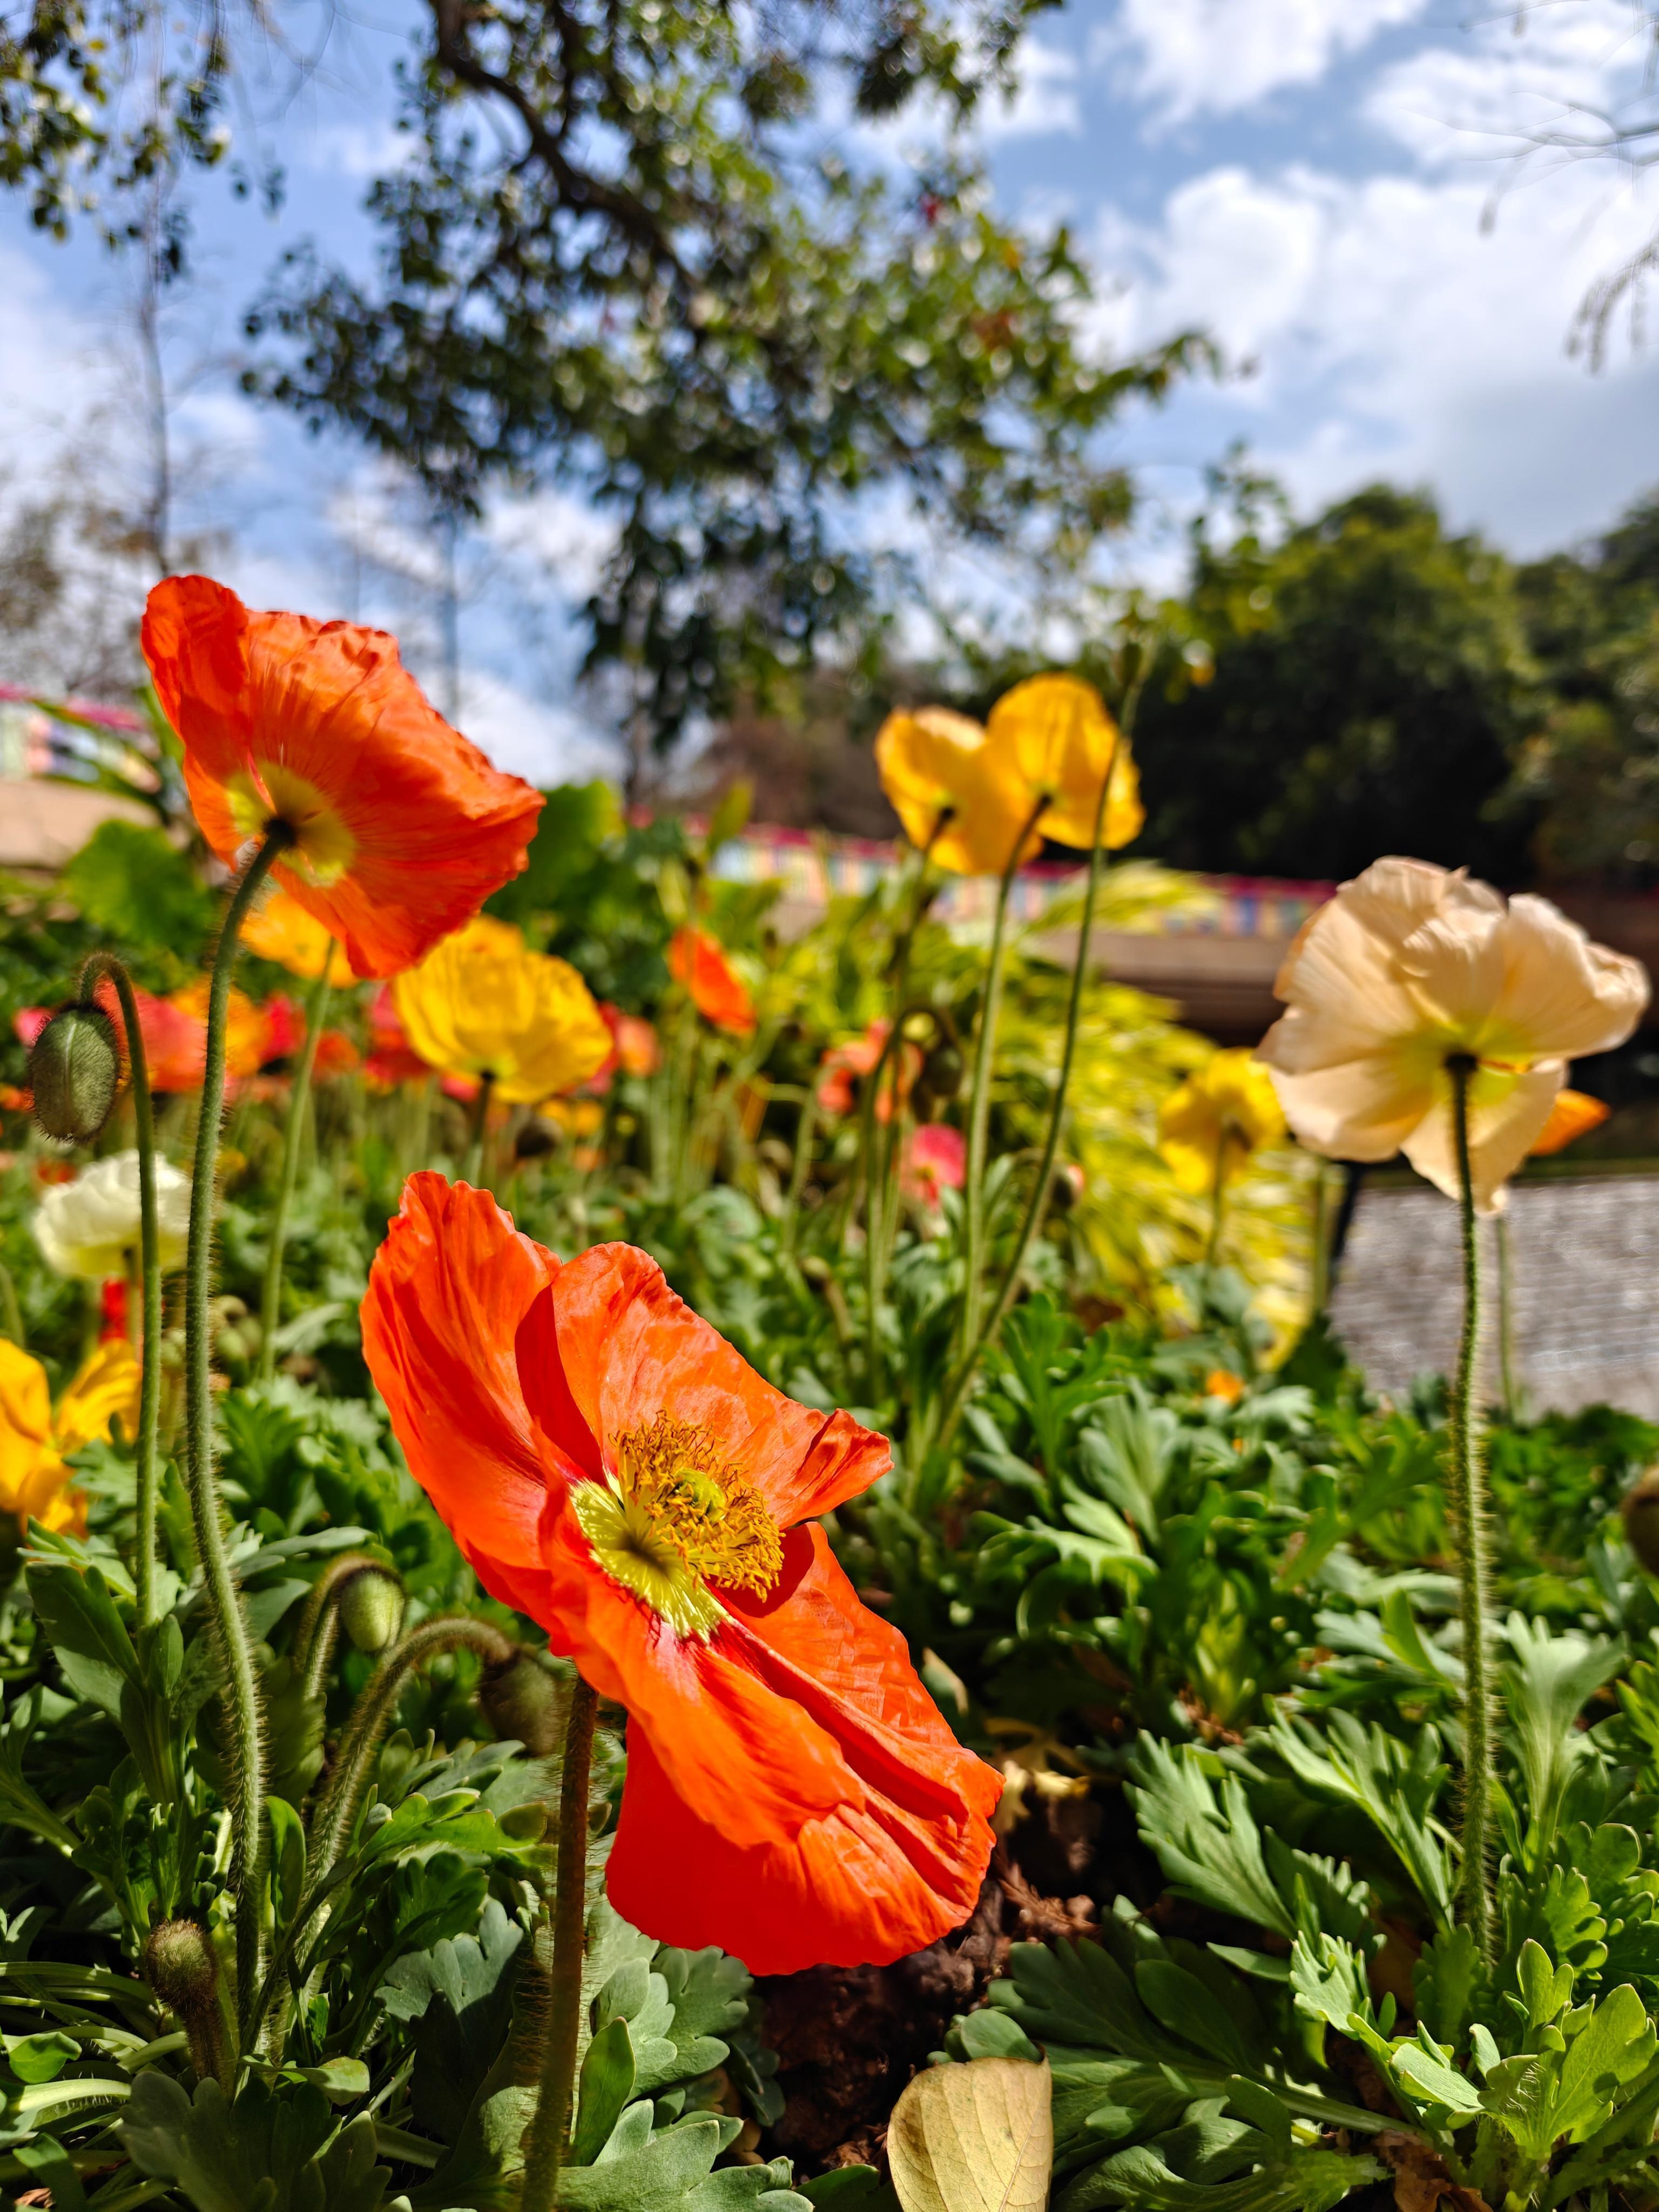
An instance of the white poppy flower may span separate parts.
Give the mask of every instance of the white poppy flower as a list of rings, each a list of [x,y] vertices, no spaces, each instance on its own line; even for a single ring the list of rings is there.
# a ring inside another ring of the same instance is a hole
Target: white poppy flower
[[[74,1181],[47,1188],[33,1223],[35,1238],[48,1264],[61,1275],[100,1281],[125,1273],[128,1253],[136,1253],[140,1244],[140,1183],[138,1155],[135,1149],[94,1161]],[[188,1179],[169,1163],[157,1158],[155,1167],[160,1258],[163,1270],[178,1267],[184,1258],[189,1228],[190,1188]]]
[[[1464,1055],[1475,1063],[1468,1082],[1470,1160],[1477,1206],[1487,1213],[1502,1206],[1504,1186],[1544,1128],[1571,1059],[1609,1049],[1628,1038],[1650,997],[1647,973],[1638,962],[1597,945],[1546,899],[1524,894],[1510,900],[1466,874],[1412,860],[1387,857],[1347,884],[1303,927],[1274,985],[1288,1008],[1260,1046],[1292,1130],[1310,1149],[1348,1161],[1382,1161],[1401,1150],[1418,1171],[1450,1197],[1460,1193],[1449,1060]]]

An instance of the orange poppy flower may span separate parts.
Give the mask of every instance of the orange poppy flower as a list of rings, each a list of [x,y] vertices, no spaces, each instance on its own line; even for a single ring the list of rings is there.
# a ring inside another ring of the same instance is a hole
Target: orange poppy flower
[[[685,988],[696,1010],[714,1026],[736,1035],[750,1035],[757,1025],[752,1000],[745,984],[732,966],[720,943],[708,932],[687,927],[678,931],[669,944],[667,959],[672,977]]]
[[[395,640],[382,632],[282,612],[252,612],[228,588],[199,575],[167,578],[149,593],[141,642],[162,706],[182,744],[191,805],[209,844],[228,864],[276,821],[288,824],[295,841],[276,864],[275,875],[301,906],[343,944],[353,970],[361,976],[388,976],[414,963],[523,867],[543,799],[522,780],[502,774],[434,711],[400,663]]]
[[[1592,1096],[1565,1087],[1557,1094],[1542,1132],[1528,1148],[1528,1157],[1544,1157],[1560,1152],[1583,1135],[1601,1126],[1610,1117],[1611,1109],[1606,1103]]]
[[[870,1076],[881,1059],[891,1024],[885,1018],[877,1018],[860,1036],[826,1050],[820,1060],[816,1097],[820,1110],[837,1116],[851,1113],[859,1102],[854,1079]],[[907,1040],[890,1058],[876,1105],[877,1118],[884,1125],[891,1120],[894,1103],[895,1072],[900,1097],[907,1099],[925,1059],[919,1046]]]
[[[988,1860],[1000,1778],[957,1742],[914,1674],[902,1637],[861,1607],[813,1516],[866,1490],[889,1466],[888,1445],[841,1412],[827,1415],[796,1405],[767,1383],[674,1294],[649,1256],[626,1245],[598,1246],[562,1267],[483,1193],[424,1172],[412,1177],[374,1268],[362,1312],[364,1351],[410,1465],[491,1593],[536,1618],[596,1689],[629,1712],[627,1783],[607,1879],[616,1908],[647,1933],[684,1948],[720,1944],[760,1973],[892,1960],[933,1941],[971,1912]]]

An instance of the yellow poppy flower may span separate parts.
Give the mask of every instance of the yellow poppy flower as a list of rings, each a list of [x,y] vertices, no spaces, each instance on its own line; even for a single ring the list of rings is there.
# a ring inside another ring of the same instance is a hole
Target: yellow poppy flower
[[[1641,963],[1595,945],[1548,901],[1527,894],[1509,899],[1462,872],[1395,856],[1376,862],[1313,914],[1296,939],[1274,988],[1288,1007],[1259,1048],[1295,1134],[1309,1148],[1343,1160],[1382,1161],[1401,1151],[1418,1172],[1450,1197],[1461,1196],[1450,1061],[1467,1058],[1470,1168],[1475,1204],[1485,1213],[1503,1205],[1504,1184],[1544,1133],[1571,1060],[1614,1048],[1630,1036],[1650,996]]]
[[[567,962],[529,950],[517,927],[480,915],[440,943],[420,964],[392,979],[392,993],[410,1046],[428,1065],[447,1073],[491,1078],[496,1097],[506,1103],[535,1103],[582,1082],[602,1066],[611,1052],[611,1034],[581,976]]]
[[[1031,801],[1005,761],[1000,761],[987,746],[985,729],[970,719],[940,707],[890,714],[877,737],[875,753],[883,787],[912,842],[949,872],[971,875],[1001,874],[1031,811]],[[1027,860],[1041,849],[1041,836],[1030,832],[1018,857]]]
[[[22,1520],[33,1517],[50,1530],[84,1532],[85,1498],[73,1488],[67,1457],[95,1438],[108,1437],[112,1419],[119,1418],[130,1437],[137,1432],[140,1383],[140,1364],[126,1340],[115,1339],[95,1348],[52,1409],[46,1371],[40,1364],[9,1339],[0,1338],[0,1510]]]
[[[1231,1180],[1255,1151],[1282,1139],[1287,1128],[1270,1075],[1248,1049],[1220,1050],[1164,1100],[1158,1116],[1159,1151],[1181,1188],[1194,1194],[1207,1194]]]
[[[1145,820],[1136,769],[1128,744],[1095,688],[1074,676],[1047,674],[1024,681],[1002,696],[992,709],[986,727],[987,749],[1011,764],[1032,799],[1043,793],[1054,794],[1036,825],[1042,836],[1085,850],[1093,843],[1103,779],[1110,773],[1103,843],[1109,849],[1119,848],[1138,836]]]
[[[331,986],[337,986],[353,981],[353,973],[342,945],[313,915],[279,886],[271,890],[270,896],[245,918],[241,932],[242,942],[258,957],[280,964],[296,975],[311,981],[318,978],[326,963]]]

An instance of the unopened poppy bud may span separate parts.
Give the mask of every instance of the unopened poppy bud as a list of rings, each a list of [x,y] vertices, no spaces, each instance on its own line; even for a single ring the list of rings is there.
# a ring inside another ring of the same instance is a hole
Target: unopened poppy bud
[[[568,1702],[562,1683],[530,1653],[521,1650],[504,1662],[486,1668],[479,1692],[480,1705],[498,1738],[518,1740],[532,1756],[546,1757],[561,1746],[568,1719]]]
[[[929,1091],[939,1100],[954,1098],[960,1090],[963,1072],[963,1058],[959,1050],[951,1044],[945,1043],[935,1047],[927,1056],[922,1071],[922,1080]]]
[[[194,1920],[181,1918],[161,1922],[152,1929],[143,1949],[143,1974],[158,1999],[182,2020],[203,2012],[215,2002],[218,1973],[217,1960],[208,1931]]]
[[[83,1144],[94,1139],[106,1122],[119,1085],[120,1060],[114,1024],[98,1006],[76,1004],[56,1013],[40,1032],[30,1054],[29,1076],[36,1121],[46,1135],[60,1141]]]
[[[356,1650],[370,1654],[385,1650],[397,1637],[403,1618],[405,1595],[400,1581],[391,1572],[368,1566],[347,1580],[338,1599],[338,1618],[347,1637]]]
[[[1621,1508],[1626,1539],[1640,1566],[1650,1575],[1659,1576],[1659,1467],[1646,1472],[1626,1495]]]

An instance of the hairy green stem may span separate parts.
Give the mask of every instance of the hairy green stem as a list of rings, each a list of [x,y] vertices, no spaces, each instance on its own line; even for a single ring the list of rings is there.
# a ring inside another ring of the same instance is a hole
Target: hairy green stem
[[[0,1335],[7,1336],[20,1347],[26,1347],[26,1332],[14,1279],[3,1262],[0,1262]]]
[[[1027,840],[1049,801],[1047,793],[1040,796],[1016,838],[1007,863],[1000,878],[971,1079],[968,1116],[968,1141],[964,1182],[966,1243],[966,1265],[961,1334],[963,1364],[974,1357],[979,1313],[984,1235],[983,1188],[990,1103],[990,1073],[999,1024],[1006,958],[1006,921],[1010,896]]]
[[[817,1105],[816,1086],[808,1082],[798,1119],[791,1172],[780,1230],[780,1249],[786,1255],[793,1254],[802,1196],[811,1164],[816,1134]]]
[[[544,2047],[538,2100],[530,2131],[520,2203],[521,2212],[550,2212],[556,2204],[569,2130],[580,2024],[586,1917],[590,1774],[598,1698],[592,1688],[579,1677],[571,1705],[561,1778],[556,1887],[553,1907],[553,1954],[550,2000]]]
[[[193,1167],[185,1290],[185,1358],[186,1465],[192,1521],[229,1708],[229,1797],[233,1825],[232,1885],[235,1905],[239,2017],[246,2020],[260,1980],[262,1939],[258,1892],[264,1817],[261,1705],[250,1631],[232,1569],[216,1476],[210,1316],[217,1164],[225,1085],[228,1012],[240,927],[273,862],[293,839],[286,823],[272,823],[229,900],[211,973],[199,1114]]]
[[[329,969],[332,957],[332,946],[306,999],[306,1034],[299,1061],[295,1071],[285,1131],[280,1178],[270,1223],[269,1248],[262,1289],[259,1376],[267,1381],[274,1375],[288,1220],[296,1182],[308,1101],[330,989]]]
[[[340,1743],[331,1778],[314,1817],[307,1857],[318,1881],[325,1878],[343,1850],[367,1790],[370,1770],[408,1677],[425,1661],[445,1650],[464,1646],[474,1650],[489,1663],[504,1664],[515,1652],[514,1642],[488,1621],[465,1616],[430,1620],[410,1632],[384,1656],[357,1700]]]
[[[1508,1213],[1499,1213],[1495,1223],[1498,1288],[1498,1319],[1501,1399],[1504,1421],[1512,1424],[1522,1418],[1522,1392],[1516,1356],[1514,1316],[1513,1255]]]
[[[92,1004],[98,981],[108,978],[120,1004],[131,1077],[140,1182],[141,1382],[137,1456],[137,1528],[136,1596],[140,1626],[149,1626],[156,1618],[156,1566],[158,1512],[158,1434],[161,1392],[161,1297],[154,1117],[144,1046],[133,986],[123,962],[102,951],[90,957],[81,973],[79,992],[82,1004]]]
[[[1085,894],[1072,977],[1060,1063],[1038,1170],[1011,1255],[988,1313],[968,1341],[961,1361],[946,1388],[933,1448],[941,1452],[954,1434],[969,1385],[1013,1300],[1030,1245],[1047,1211],[1051,1195],[1054,1168],[1065,1116],[1091,953],[1091,939],[1104,851],[1107,812],[1117,757],[1133,722],[1133,697],[1132,694],[1109,757],[1097,801]],[[969,1285],[975,1281],[970,1261]]]
[[[1471,1929],[1482,1957],[1491,1960],[1493,1940],[1492,1910],[1487,1875],[1494,1753],[1488,1622],[1491,1602],[1480,1416],[1476,1398],[1481,1288],[1478,1225],[1470,1156],[1468,1089],[1474,1063],[1461,1054],[1449,1060],[1459,1181],[1464,1293],[1464,1312],[1449,1428],[1453,1518],[1455,1526],[1464,1683],[1463,1711],[1465,1741],[1462,1850],[1457,1907],[1459,1921]]]
[[[487,1121],[495,1078],[491,1073],[486,1071],[481,1078],[475,1103],[467,1157],[462,1179],[477,1188],[487,1188],[483,1181],[487,1138]]]

